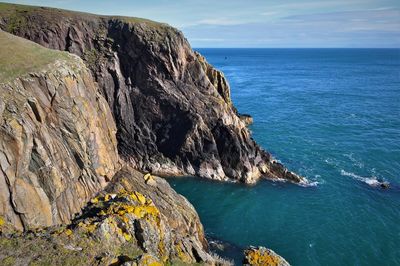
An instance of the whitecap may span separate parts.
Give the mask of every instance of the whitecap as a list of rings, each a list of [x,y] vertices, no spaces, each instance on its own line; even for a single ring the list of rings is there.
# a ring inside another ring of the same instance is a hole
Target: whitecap
[[[380,181],[374,176],[369,177],[365,177],[349,172],[346,171],[342,169],[341,171],[341,175],[343,176],[347,176],[351,177],[356,180],[363,182],[373,187],[376,187],[381,185],[385,185],[389,184],[388,182],[384,181]]]
[[[311,181],[306,178],[304,178],[305,180],[298,183],[298,185],[302,186],[303,187],[315,187],[319,185],[321,183],[317,181]]]

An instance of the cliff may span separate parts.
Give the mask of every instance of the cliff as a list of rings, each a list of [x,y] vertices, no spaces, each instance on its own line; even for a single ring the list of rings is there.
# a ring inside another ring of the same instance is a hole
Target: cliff
[[[7,219],[20,229],[68,222],[75,213],[79,212],[85,203],[97,192],[102,189],[118,168],[117,142],[115,136],[116,128],[106,102],[98,93],[90,73],[79,58],[67,53],[57,53],[0,31],[1,85],[0,86],[0,214],[5,214]]]
[[[73,54],[48,49],[0,30],[0,232],[0,264],[25,265],[32,263],[56,265],[91,265],[95,264],[104,265],[129,261],[144,265],[148,262],[163,264],[175,261],[188,264],[198,262],[210,264],[226,263],[208,253],[208,247],[198,215],[191,204],[171,188],[165,180],[149,174],[145,175],[127,166],[119,157],[117,150],[116,127],[110,110],[91,74],[81,59]],[[87,255],[83,260],[81,253]]]
[[[94,77],[113,114],[117,129],[118,153],[135,168],[161,175],[194,175],[219,180],[236,180],[247,183],[254,183],[262,176],[299,182],[305,182],[303,178],[289,171],[282,165],[274,160],[270,154],[262,149],[254,142],[246,125],[251,122],[251,118],[239,115],[232,104],[228,83],[221,72],[215,69],[200,55],[194,52],[181,32],[167,25],[136,18],[98,16],[94,15],[54,9],[5,4],[0,4],[0,28],[4,30],[33,41],[49,48],[70,52],[82,58]]]

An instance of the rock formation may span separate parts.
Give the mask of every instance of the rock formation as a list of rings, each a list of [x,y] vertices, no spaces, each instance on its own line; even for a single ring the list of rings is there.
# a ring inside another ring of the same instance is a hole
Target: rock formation
[[[272,250],[264,247],[252,247],[253,246],[250,247],[244,251],[244,256],[243,265],[248,266],[290,266],[290,264],[283,258],[277,254]]]
[[[134,18],[98,16],[48,8],[41,8],[4,4],[0,11],[0,28],[38,43],[46,47],[74,53],[83,59],[91,71],[111,109],[117,126],[118,151],[120,155],[138,169],[161,175],[194,175],[219,180],[232,179],[247,183],[255,183],[261,176],[289,180],[295,182],[305,182],[303,178],[289,171],[255,143],[246,127],[251,121],[249,117],[239,115],[232,104],[228,83],[221,72],[215,69],[200,55],[194,52],[181,32],[167,25],[147,20]]]
[[[12,222],[19,229],[53,225],[68,222],[73,215],[78,212],[91,197],[105,186],[115,173],[119,166],[115,134],[116,128],[106,101],[101,97],[89,71],[78,57],[70,54],[51,51],[1,31],[0,36],[2,66],[2,76],[0,87],[0,214],[5,214],[7,220]],[[39,66],[31,73],[21,73],[19,77],[14,77],[13,73],[20,71],[28,57],[34,62],[43,62],[43,66]]]
[[[52,227],[44,229],[31,230],[23,234],[14,234],[7,237],[0,237],[0,264],[15,265],[144,265],[190,265],[197,262],[207,265],[231,265],[231,263],[208,253],[202,226],[195,211],[185,198],[175,193],[165,180],[151,175],[152,184],[145,180],[143,174],[125,166],[109,184],[106,189],[98,194],[68,226]],[[4,224],[0,224],[0,233]]]
[[[59,253],[66,256],[65,260],[76,259],[82,265],[94,265],[90,258],[98,257],[108,263],[114,260],[150,260],[161,263],[177,260],[184,263],[202,262],[221,265],[225,262],[209,254],[207,242],[198,215],[190,203],[171,188],[165,180],[151,175],[145,175],[129,167],[120,159],[117,151],[116,130],[111,110],[82,60],[75,55],[48,49],[0,30],[0,111],[0,251],[0,263],[12,258],[17,266],[33,263],[65,264],[57,257]],[[40,242],[40,247],[36,248],[36,254],[21,252],[20,246],[34,246]],[[68,251],[79,251],[88,254],[88,259],[79,259]],[[24,234],[9,233],[24,230]],[[40,253],[47,254],[46,258],[39,257]],[[19,244],[9,246],[10,242]],[[134,250],[136,257],[130,255]],[[9,238],[1,237],[5,233]]]
[[[175,261],[188,264],[198,262],[214,265],[226,265],[226,262],[210,254],[199,217],[190,203],[176,192],[161,178],[151,175],[194,175],[219,180],[233,180],[252,184],[262,176],[300,183],[306,180],[289,171],[255,143],[246,126],[252,122],[251,116],[239,114],[231,102],[229,85],[223,74],[210,65],[201,55],[193,51],[181,32],[167,25],[142,19],[100,16],[54,9],[6,4],[0,3],[0,125],[0,250],[0,263],[26,265],[32,263],[98,265],[139,265],[171,263]],[[80,252],[90,259],[81,261]],[[249,264],[254,252],[248,252]],[[19,38],[4,31],[23,37]]]

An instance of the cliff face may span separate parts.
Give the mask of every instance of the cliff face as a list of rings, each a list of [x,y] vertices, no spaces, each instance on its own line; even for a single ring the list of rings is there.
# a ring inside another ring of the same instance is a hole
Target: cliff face
[[[192,205],[183,197],[175,192],[164,179],[149,175],[145,175],[127,166],[119,158],[117,149],[116,128],[110,109],[88,69],[80,58],[71,54],[48,49],[0,30],[0,141],[0,251],[0,261],[11,256],[17,265],[40,264],[64,264],[75,257],[64,250],[82,251],[88,259],[76,258],[80,265],[108,265],[117,262],[137,260],[140,266],[149,260],[159,264],[176,260],[187,263],[201,262],[214,263],[220,261],[209,254],[204,232],[198,216]],[[1,236],[15,230],[33,232],[34,238],[27,234],[10,240]],[[40,244],[35,253],[23,251],[19,247]],[[10,248],[9,241],[20,243]],[[37,252],[44,253],[45,257],[38,256]],[[102,261],[90,260],[99,257]]]
[[[63,54],[59,56],[52,51],[46,51],[38,45],[26,44],[19,39],[1,31],[0,35],[2,64],[8,64],[8,72],[2,68],[3,75],[0,86],[0,213],[20,229],[64,223],[70,220],[96,192],[103,188],[118,169],[118,158],[115,134],[116,128],[106,101],[99,94],[91,76],[82,61],[73,55]],[[34,62],[45,61],[44,66],[38,66],[34,73],[26,73],[14,79],[11,74],[21,69],[27,55]],[[1,83],[10,78],[7,82]]]
[[[204,58],[192,50],[182,33],[167,25],[141,19],[117,17],[105,17],[44,8],[9,5],[0,9],[0,28],[33,41],[50,48],[71,52],[81,57],[90,69],[113,113],[117,128],[118,150],[124,159],[131,162],[136,168],[162,175],[195,175],[220,180],[232,179],[252,184],[262,175],[272,178],[277,178],[300,182],[305,181],[274,160],[270,154],[260,148],[252,139],[246,125],[252,120],[248,117],[239,115],[233,106],[230,97],[229,85],[223,75],[206,62]]]

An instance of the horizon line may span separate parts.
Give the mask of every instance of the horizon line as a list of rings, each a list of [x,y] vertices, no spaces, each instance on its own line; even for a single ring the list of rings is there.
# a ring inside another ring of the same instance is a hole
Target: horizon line
[[[400,49],[400,47],[192,47],[192,49]]]

